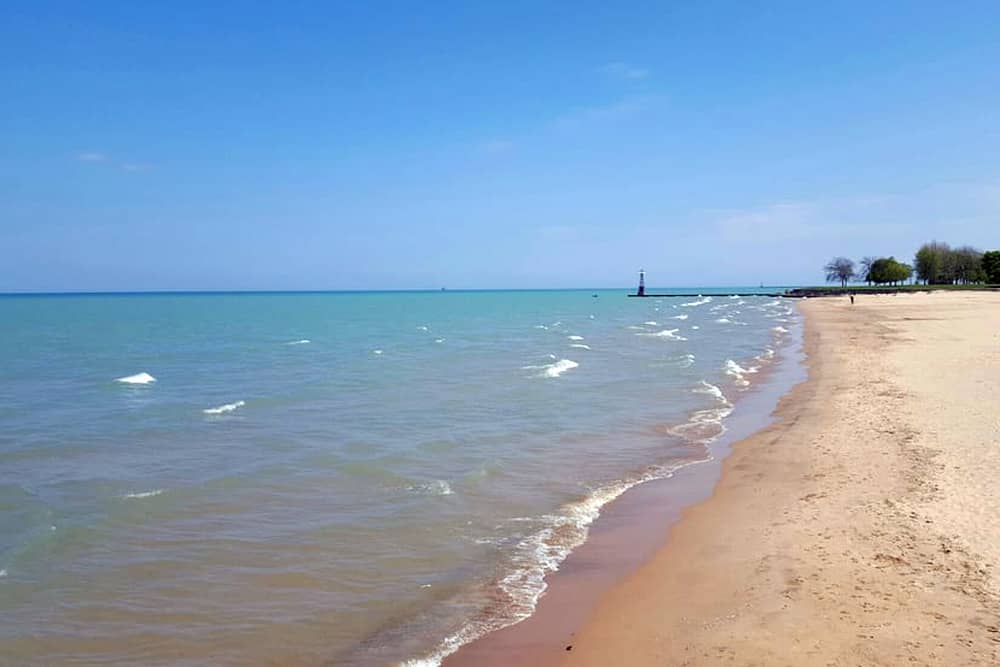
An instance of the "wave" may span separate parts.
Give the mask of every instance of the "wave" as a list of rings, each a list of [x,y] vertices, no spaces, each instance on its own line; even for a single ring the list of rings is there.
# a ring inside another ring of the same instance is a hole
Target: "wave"
[[[637,485],[653,480],[668,478],[682,468],[711,460],[710,455],[702,458],[649,467],[623,480],[595,487],[584,499],[563,505],[557,512],[539,517],[512,517],[507,523],[526,524],[541,524],[539,528],[521,539],[514,547],[510,560],[511,571],[496,583],[503,597],[502,613],[493,615],[485,612],[476,615],[443,639],[431,653],[401,662],[399,667],[438,667],[444,659],[465,645],[489,633],[517,623],[531,615],[547,588],[546,576],[558,569],[569,554],[585,542],[591,526],[606,505]],[[725,432],[724,420],[732,411],[732,406],[722,396],[719,407],[693,412],[687,422],[668,430],[681,438],[707,444]],[[496,538],[478,538],[477,544],[497,544]]]
[[[379,349],[374,349],[373,351],[372,349],[372,354],[377,355],[381,355],[383,354],[383,350]]]
[[[638,333],[634,335],[642,336],[657,337],[680,341],[686,341],[686,338],[677,334],[680,329],[665,329],[655,333]]]
[[[227,404],[212,408],[204,409],[202,412],[207,415],[217,415],[231,412],[245,405],[245,401],[240,400],[233,403]]]
[[[0,569],[0,578],[6,578],[8,575],[8,573],[6,569]]]
[[[416,327],[417,329],[418,330],[426,332],[430,330],[429,329],[426,325],[421,325]]]
[[[744,368],[730,358],[725,365],[725,373],[734,378],[736,385],[743,387],[747,386],[751,383],[744,376],[755,373],[759,370],[757,367]]]
[[[682,320],[686,320],[689,316],[686,314],[679,314],[681,315],[672,316],[670,319]]]
[[[776,326],[772,328],[772,332],[773,331],[780,334],[784,333],[788,333],[788,329],[782,326]]]
[[[540,370],[539,377],[556,378],[560,376],[564,373],[579,366],[577,362],[567,359],[561,359],[551,364],[528,366],[521,367],[526,370]]]
[[[508,522],[542,524],[539,529],[522,538],[515,546],[511,558],[512,571],[496,582],[504,599],[503,614],[494,615],[483,613],[466,622],[456,631],[444,639],[431,654],[401,662],[399,667],[437,667],[447,657],[463,646],[489,633],[514,624],[530,616],[547,588],[546,575],[557,570],[568,555],[586,540],[591,525],[599,516],[603,507],[633,487],[648,481],[670,477],[680,468],[707,460],[697,459],[669,465],[652,466],[628,479],[603,485],[594,489],[583,499],[563,505],[556,513],[535,517],[514,517]],[[486,537],[480,543],[495,543]]]
[[[694,301],[680,304],[679,303],[680,307],[694,307],[709,303],[712,301],[712,297],[708,297],[702,297]]]
[[[699,393],[711,395],[721,402],[728,403],[727,399],[719,387],[704,380],[701,380],[699,385],[692,390],[695,393]]]
[[[655,321],[648,321],[643,323],[646,325],[649,326],[658,326],[658,323]]]
[[[577,341],[585,340],[583,336],[575,335],[570,335],[566,337],[570,340]]]
[[[675,361],[683,368],[687,368],[694,364],[696,359],[695,355],[690,353],[678,357],[672,358],[671,361]]]
[[[444,338],[439,338],[434,340],[435,343],[440,344],[444,343],[446,339]]]
[[[589,345],[580,343],[573,343],[569,345],[569,347],[574,348],[589,350],[592,348]]]
[[[153,383],[157,381],[155,377],[145,372],[141,372],[137,374],[118,378],[114,381],[121,383],[128,384],[138,384],[143,385]]]
[[[154,497],[160,495],[164,492],[163,489],[156,489],[151,491],[132,493],[125,494],[121,497],[124,499],[139,499],[143,498]]]
[[[299,340],[291,341],[284,343],[287,345],[297,345],[310,344],[312,340],[308,339],[301,339]]]
[[[727,318],[723,317],[723,318],[716,319],[715,322],[720,323],[733,323]]]
[[[407,487],[408,491],[427,495],[438,496],[444,496],[453,495],[454,492],[446,480],[433,480],[433,481],[411,485]]]

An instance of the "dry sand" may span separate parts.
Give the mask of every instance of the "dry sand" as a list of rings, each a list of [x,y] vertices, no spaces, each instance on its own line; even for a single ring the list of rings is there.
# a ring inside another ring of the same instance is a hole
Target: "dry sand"
[[[653,559],[607,592],[563,653],[567,665],[1000,665],[1000,293],[858,296],[856,306],[839,297],[803,301],[810,377],[779,405],[780,422],[737,445],[711,499],[687,511]]]

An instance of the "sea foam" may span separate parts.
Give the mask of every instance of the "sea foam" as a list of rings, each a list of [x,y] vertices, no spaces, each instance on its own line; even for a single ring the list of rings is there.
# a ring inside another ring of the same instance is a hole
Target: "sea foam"
[[[542,365],[532,365],[521,367],[526,370],[540,370],[539,377],[552,378],[557,378],[566,372],[580,366],[577,362],[567,359],[561,359],[550,364]]]
[[[686,338],[677,334],[680,329],[666,329],[653,333],[638,333],[634,335],[642,336],[655,337],[681,341],[686,341]]]
[[[682,307],[695,307],[712,302],[712,297],[703,297],[691,302],[679,304]]]
[[[744,368],[731,359],[726,361],[725,368],[725,373],[734,378],[736,385],[743,387],[747,386],[751,383],[746,379],[746,375],[755,373],[759,370],[756,367]]]
[[[157,381],[155,377],[145,372],[141,372],[134,375],[118,378],[114,381],[121,383],[143,385],[153,383]]]
[[[306,339],[301,339],[299,340],[290,341],[284,344],[288,345],[299,345],[310,344],[312,340]]]
[[[156,489],[151,491],[132,493],[124,494],[121,498],[130,499],[138,499],[158,496],[163,493],[163,489]]]
[[[240,400],[233,403],[221,405],[217,407],[204,409],[202,412],[207,415],[217,415],[231,412],[245,405],[245,401]]]

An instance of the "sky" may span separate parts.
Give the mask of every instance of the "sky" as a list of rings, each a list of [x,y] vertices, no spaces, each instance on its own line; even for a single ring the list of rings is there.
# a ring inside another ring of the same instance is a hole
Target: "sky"
[[[7,1],[0,12],[0,291],[207,289],[362,289],[591,287],[632,285],[641,266],[651,286],[815,284],[823,280],[822,265],[832,256],[892,255],[909,260],[920,243],[935,239],[987,249],[1000,247],[1000,10],[998,2],[504,2],[60,3]]]

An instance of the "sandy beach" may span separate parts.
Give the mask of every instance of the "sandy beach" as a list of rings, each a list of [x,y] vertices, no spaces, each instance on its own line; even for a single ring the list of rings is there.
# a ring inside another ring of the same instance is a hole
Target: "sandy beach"
[[[846,298],[802,301],[810,379],[782,400],[777,413],[781,421],[737,445],[711,498],[687,511],[656,556],[605,594],[580,630],[566,640],[565,663],[569,665],[752,665],[797,665],[998,664],[1000,656],[1000,494],[995,494],[1000,446],[1000,294],[933,294],[860,297],[852,308]]]

